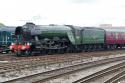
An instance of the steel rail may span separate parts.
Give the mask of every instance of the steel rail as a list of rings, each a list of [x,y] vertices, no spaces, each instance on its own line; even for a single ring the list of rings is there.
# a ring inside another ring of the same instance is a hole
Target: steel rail
[[[103,65],[109,63],[121,60],[125,60],[125,57],[121,56],[123,57],[118,57],[106,59],[101,60],[97,61],[95,61],[87,63],[75,65],[67,67],[57,69],[48,71],[47,72],[37,73],[32,75],[21,77],[19,78],[6,81],[4,82],[7,83],[12,83],[20,80],[20,81],[25,79],[25,80],[29,79],[28,80],[32,80],[32,81],[33,83],[37,83],[43,81],[41,82],[45,81],[50,80],[50,79],[58,77],[64,75],[68,74],[82,70],[86,68],[90,68],[96,66],[102,65],[103,63]],[[31,79],[35,79],[35,81],[34,81]],[[43,78],[38,78],[41,77]]]

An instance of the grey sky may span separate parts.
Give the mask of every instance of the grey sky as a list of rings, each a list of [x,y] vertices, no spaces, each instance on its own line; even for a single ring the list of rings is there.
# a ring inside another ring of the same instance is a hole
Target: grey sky
[[[6,25],[22,25],[26,22],[29,21],[33,22],[37,24],[53,24],[51,23],[58,24],[71,24],[85,26],[91,25],[89,26],[96,26],[104,23],[116,25],[125,25],[125,1],[123,0],[1,0],[0,7],[1,12],[0,15],[0,22],[4,23]]]
[[[100,0],[65,0],[71,3],[78,3],[76,4],[81,3],[79,4],[84,3],[94,3]]]

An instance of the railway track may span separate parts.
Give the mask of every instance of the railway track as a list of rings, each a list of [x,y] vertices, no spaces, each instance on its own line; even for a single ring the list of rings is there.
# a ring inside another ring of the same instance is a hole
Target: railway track
[[[125,62],[118,64],[110,67],[108,68],[95,73],[85,77],[73,82],[74,83],[118,83],[119,80],[125,77]]]
[[[116,57],[118,58],[113,58],[101,60],[87,63],[74,65],[66,67],[56,69],[44,72],[37,73],[35,74],[22,77],[14,79],[12,79],[4,82],[7,83],[14,83],[21,82],[22,83],[27,82],[32,83],[30,82],[35,83],[39,83],[47,81],[52,79],[57,78],[61,76],[65,76],[64,75],[80,71],[87,68],[91,68],[95,66],[98,66],[103,65],[109,63],[115,62],[118,61],[122,61],[123,59],[124,62],[119,64],[125,64],[125,61],[124,61],[125,57]]]
[[[81,59],[81,57],[80,56],[73,56],[66,58],[66,56],[57,56],[59,57],[55,56],[44,56],[42,57],[28,57],[26,61],[25,58],[23,61],[23,59],[20,61],[11,62],[5,63],[0,63],[0,71],[3,70],[10,71],[16,68],[16,69],[20,69],[20,67],[24,68],[26,67],[24,66],[29,66],[27,67],[26,68],[30,67],[31,66],[36,66],[44,64],[43,65],[49,64],[60,63],[64,62],[69,61],[69,62],[75,60],[73,61]],[[82,57],[84,59],[88,58],[86,57]]]
[[[21,67],[24,68],[25,67],[27,68],[32,65],[32,64],[36,64],[35,65],[40,63],[43,64],[41,63],[46,64],[50,63],[48,64],[54,63],[58,63],[67,61],[71,62],[70,61],[76,60],[90,58],[86,56],[82,57],[84,56],[74,56],[66,58],[66,56],[57,56],[59,57],[55,56],[50,56],[52,57],[48,56],[47,57],[45,56],[42,57],[37,57],[39,58],[33,57],[29,57],[28,60],[23,60],[18,62],[10,63],[6,63],[0,64],[0,69],[1,73],[4,69],[4,71],[10,71],[14,69],[20,69]],[[25,66],[29,66],[27,67]]]
[[[66,54],[66,56],[64,55],[59,56],[55,55],[41,56],[25,57],[19,57],[21,58],[13,57],[18,61],[14,61],[7,63],[0,63],[0,76],[3,75],[8,76],[8,73],[10,73],[14,71],[14,72],[18,72],[19,70],[19,72],[23,70],[33,68],[37,68],[38,66],[42,66],[47,67],[47,68],[46,70],[49,71],[47,70],[48,68],[48,64],[49,65],[58,63],[60,67],[60,63],[61,65],[62,66],[61,62],[62,63],[67,63],[69,64],[70,62],[70,66],[71,65],[75,63],[72,61],[76,61],[80,60],[84,62],[84,60],[81,59],[88,59],[89,57],[93,62],[92,58],[94,57],[91,57],[97,55],[97,56],[101,55],[105,55],[103,53],[105,52],[100,52],[94,53],[96,52],[90,52],[92,53],[87,53],[83,55],[81,54],[83,53],[78,53],[78,55],[76,54],[72,55],[70,54]],[[107,56],[109,53],[110,55],[113,53],[109,51],[109,52],[106,51]],[[121,53],[121,51],[119,52],[120,51],[116,52],[116,53],[120,54],[118,53]],[[56,68],[52,68],[52,69],[56,69],[57,67]],[[107,57],[105,58],[109,58],[109,56]],[[85,60],[85,61],[86,63],[87,61]],[[110,59],[111,58],[113,57],[110,57]],[[77,64],[79,63],[78,61]],[[11,58],[10,56],[9,58]],[[20,59],[22,60],[19,60]]]
[[[95,56],[93,57],[104,56],[115,55],[120,54],[124,54],[124,50],[117,50],[111,51],[113,50],[109,50],[107,51],[103,51],[89,52],[76,53],[72,53],[58,54],[44,56],[40,55],[42,56],[34,56],[36,55],[29,57],[16,57],[9,54],[8,54],[4,56],[0,56],[0,61],[4,61],[15,62],[24,62],[30,60],[34,60],[38,59],[39,61],[39,59],[44,61],[45,62],[51,59],[52,62],[52,60],[55,61],[55,56],[56,58],[56,59],[60,59],[60,58],[64,59],[67,58],[65,59],[72,58],[80,58],[91,57]]]
[[[0,64],[0,74],[3,74],[9,72],[17,70],[16,71],[18,70],[25,69],[33,67],[45,65],[52,64],[60,63],[64,62],[68,62],[77,61],[77,60],[90,58],[91,57],[85,57],[87,56],[82,57],[84,56],[79,56],[75,55],[75,57],[73,54],[73,56],[66,58],[66,56],[57,56],[59,57],[55,56],[49,56],[45,57],[47,56],[39,57],[28,57],[28,60],[25,60],[17,62],[14,62],[10,63],[12,62]]]
[[[21,70],[35,67],[41,66],[45,66],[58,63],[59,64],[60,63],[71,62],[76,60],[80,60],[78,59],[71,59],[67,61],[68,60],[66,60],[54,62],[49,62],[47,63],[46,61],[46,63],[42,61],[37,61],[22,63],[12,63],[14,64],[10,63],[12,64],[0,65],[0,74],[4,74],[9,72]]]
[[[23,63],[18,62],[16,63],[12,63],[0,64],[0,81],[1,83],[1,79],[6,80],[9,78],[10,79],[12,75],[12,79],[14,74],[16,77],[20,77],[21,75],[18,75],[20,74],[23,74],[19,72],[27,71],[26,72],[26,73],[30,71],[33,71],[37,69],[38,70],[37,68],[41,67],[43,69],[39,69],[42,71],[46,71],[51,70],[48,68],[54,69],[58,68],[62,66],[67,66],[67,64],[67,62],[69,66],[70,65],[75,62],[76,63],[81,63],[77,60],[79,60],[79,58],[74,59],[76,58],[70,58],[69,60],[63,59],[62,60],[60,59],[56,61],[52,62],[53,61],[44,62],[40,60],[36,61],[30,61]],[[17,76],[17,73],[20,73],[18,74]],[[65,63],[66,65],[64,65]],[[54,68],[53,66],[54,64]]]

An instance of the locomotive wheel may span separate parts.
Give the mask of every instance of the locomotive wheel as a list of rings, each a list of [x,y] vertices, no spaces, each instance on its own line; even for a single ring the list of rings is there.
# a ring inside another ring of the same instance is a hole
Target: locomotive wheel
[[[53,54],[57,53],[56,49],[53,49],[52,52]]]
[[[101,51],[102,49],[101,45],[97,45],[97,51]]]
[[[22,52],[21,54],[21,51],[17,51],[16,54],[16,56],[19,56],[17,57],[21,56]]]
[[[66,50],[66,53],[70,53],[71,51],[70,47],[69,46]]]
[[[28,49],[27,51],[26,49],[25,54],[27,56],[31,55],[31,53]]]
[[[45,55],[46,53],[47,55],[47,51],[48,50],[45,49],[41,50],[41,54]]]
[[[60,49],[60,53],[63,54],[64,54],[64,49]]]
[[[87,52],[88,52],[88,45],[84,45],[84,51]]]
[[[64,53],[64,49],[57,49],[57,53],[59,54],[63,54]]]
[[[88,45],[88,51],[91,52],[92,50],[92,46],[90,45]]]
[[[49,56],[50,55],[52,54],[52,50],[50,48],[48,51]]]
[[[97,49],[96,45],[93,45],[92,51],[96,51]]]
[[[97,47],[96,49],[96,45],[93,46],[93,51],[96,51]]]
[[[75,49],[77,53],[82,52],[82,48],[81,50],[80,46],[79,46]]]
[[[57,49],[57,54],[60,54],[60,49]]]

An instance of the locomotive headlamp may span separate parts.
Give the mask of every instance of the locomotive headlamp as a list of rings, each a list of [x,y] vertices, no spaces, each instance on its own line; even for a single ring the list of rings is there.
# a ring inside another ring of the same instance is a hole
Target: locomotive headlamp
[[[12,50],[12,48],[14,47],[10,46],[10,50]]]
[[[30,45],[29,41],[27,44],[28,45]]]
[[[14,43],[11,43],[11,45],[14,45]]]
[[[23,45],[21,49],[23,50],[26,49],[25,45],[24,47]]]

